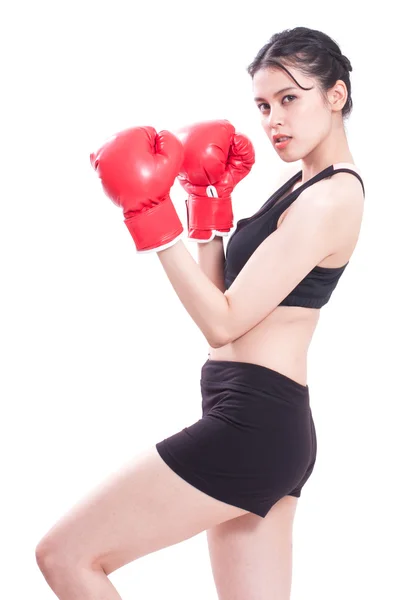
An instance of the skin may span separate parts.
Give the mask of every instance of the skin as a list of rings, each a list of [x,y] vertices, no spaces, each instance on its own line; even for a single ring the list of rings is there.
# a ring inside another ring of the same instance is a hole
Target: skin
[[[290,66],[289,70],[302,87],[313,88],[308,91],[302,90],[284,70],[269,68],[258,71],[253,78],[253,97],[263,99],[255,101],[258,108],[262,127],[273,147],[273,136],[282,132],[293,138],[285,149],[274,149],[285,163],[296,163],[293,174],[301,169],[304,177],[291,188],[295,189],[331,164],[343,162],[354,164],[346,136],[341,112],[347,100],[347,87],[341,79],[328,91],[325,97],[314,79],[305,76],[297,69]],[[219,348],[209,347],[210,358],[216,360],[234,360],[257,363],[281,372],[302,384],[307,385],[307,352],[320,315],[320,309],[298,307],[278,306],[262,322],[239,339]],[[322,261],[318,265],[326,267],[341,266],[348,261],[354,249],[358,236],[362,210],[362,197],[359,184],[353,176],[340,172],[330,180],[322,180],[310,188],[338,188],[348,186],[354,189],[359,199],[349,209],[354,226],[349,233],[347,242]],[[291,208],[290,206],[281,216],[278,222],[278,228]],[[276,92],[290,86],[295,87],[275,97]]]
[[[228,291],[224,292],[205,275],[180,240],[170,248],[158,252],[159,259],[170,281],[183,304],[209,342],[209,355],[211,359],[250,362],[271,368],[286,375],[303,385],[307,385],[307,352],[320,315],[320,309],[284,306],[277,306],[260,321],[243,332],[240,322],[250,322],[252,314],[265,302],[262,295],[249,295],[248,290],[255,287],[257,280],[266,280],[265,274],[256,273],[251,264],[256,262],[255,253]],[[292,68],[291,72],[301,86],[312,89],[304,92],[284,70],[274,68],[261,70],[254,75],[253,90],[260,112],[261,124],[272,144],[273,134],[284,133],[294,137],[285,149],[277,151],[284,162],[290,163],[300,161],[304,177],[294,185],[293,190],[331,164],[344,162],[354,164],[345,133],[341,111],[347,100],[347,90],[343,81],[339,79],[324,97],[315,80]],[[338,173],[335,177],[317,182],[300,195],[281,216],[278,222],[278,229],[293,210],[298,216],[297,231],[304,229],[321,211],[321,204],[326,206],[328,221],[332,223],[330,230],[324,226],[319,235],[326,240],[326,251],[317,264],[322,267],[339,267],[348,262],[356,245],[360,228],[363,209],[363,193],[359,182],[352,174]],[[257,260],[261,270],[268,257],[268,252]],[[277,92],[290,85],[297,88],[276,96]],[[241,331],[234,340],[229,330]],[[273,249],[272,237],[263,244],[271,244],[271,253]],[[339,228],[336,224],[338,220],[347,223]],[[272,272],[268,284],[274,286]],[[216,245],[223,242],[214,240]]]
[[[282,132],[294,137],[287,148],[276,152],[284,162],[288,163],[300,160],[303,173],[303,182],[308,180],[327,166],[339,162],[354,163],[348,144],[341,112],[347,100],[347,87],[341,79],[326,93],[326,99],[315,80],[305,76],[298,70],[292,67],[288,69],[301,86],[313,89],[305,91],[301,89],[286,72],[280,69],[262,69],[255,73],[253,80],[254,98],[261,97],[265,99],[264,103],[257,101],[260,112],[261,124],[272,145],[274,134]],[[288,86],[294,87],[275,98],[274,93]]]
[[[264,519],[237,507],[217,500],[185,482],[168,467],[153,447],[133,459],[90,493],[57,522],[41,540],[36,549],[36,560],[47,582],[60,600],[122,600],[107,575],[132,561],[206,531],[212,569],[220,600],[259,600],[289,600],[292,574],[292,529],[298,499],[286,495],[276,503]],[[228,344],[221,343],[223,336],[217,324],[229,314],[228,298],[220,287],[211,281],[180,240],[172,246],[156,253],[181,302],[210,342],[210,358],[251,362],[270,367],[305,385],[307,350],[318,320],[319,310],[299,307],[277,307],[256,326]],[[337,81],[325,99],[313,80],[291,67],[292,74],[303,87],[314,86],[312,91],[290,90],[297,98],[274,97],[275,92],[295,83],[285,72],[275,69],[260,70],[253,79],[254,96],[263,97],[263,105],[259,108],[262,126],[271,142],[274,133],[283,132],[294,137],[285,150],[277,151],[285,164],[300,161],[304,176],[295,188],[331,164],[339,162],[353,163],[342,121],[341,110],[346,101],[346,87],[342,81]],[[361,219],[363,199],[359,184],[353,175],[339,173],[330,180],[321,181],[312,186],[325,197],[346,189],[346,204],[339,208],[345,211],[347,226],[345,238],[340,240],[320,265],[330,267],[342,265],[349,260],[356,243]],[[221,248],[222,240],[217,238],[209,242],[209,249]],[[335,234],[331,231],[330,238],[335,246]],[[277,226],[286,218],[284,212]]]

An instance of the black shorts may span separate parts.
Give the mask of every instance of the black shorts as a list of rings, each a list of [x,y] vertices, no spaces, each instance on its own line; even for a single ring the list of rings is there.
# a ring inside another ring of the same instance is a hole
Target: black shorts
[[[278,500],[286,495],[300,497],[302,487],[310,476],[315,464],[317,447],[316,434],[309,401],[309,388],[276,371],[257,364],[233,361],[207,360],[201,369],[202,418],[188,427],[156,444],[157,451],[169,467],[187,482],[210,496],[263,517]]]

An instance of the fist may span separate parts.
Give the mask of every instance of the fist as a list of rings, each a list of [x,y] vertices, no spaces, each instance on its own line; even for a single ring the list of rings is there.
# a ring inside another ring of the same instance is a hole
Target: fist
[[[97,152],[90,155],[90,160],[101,181],[104,192],[116,205],[122,208],[126,224],[135,242],[138,251],[159,249],[174,240],[184,230],[171,201],[169,193],[183,161],[183,148],[181,142],[172,133],[165,131],[158,132],[151,126],[131,128],[120,132],[111,137]]]
[[[178,180],[189,195],[186,201],[188,220],[188,226],[189,238],[198,241],[210,241],[216,235],[227,235],[233,226],[233,217],[231,195],[235,185],[249,173],[255,161],[254,149],[250,140],[242,134],[236,132],[234,127],[227,119],[197,123],[180,129],[175,133],[182,143],[184,150],[184,159],[179,171]]]

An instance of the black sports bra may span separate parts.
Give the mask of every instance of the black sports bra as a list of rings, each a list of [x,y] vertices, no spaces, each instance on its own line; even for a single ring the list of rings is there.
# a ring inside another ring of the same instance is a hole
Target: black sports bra
[[[228,289],[255,250],[276,228],[280,216],[299,195],[302,191],[316,182],[340,172],[349,172],[360,180],[365,195],[364,184],[355,166],[349,163],[337,163],[326,168],[290,193],[279,202],[279,198],[285,194],[302,176],[302,171],[293,176],[274,193],[255,214],[250,217],[238,221],[236,229],[230,237],[226,249],[226,255],[224,271],[225,287]],[[315,266],[309,273],[290,293],[279,305],[313,308],[320,308],[328,302],[340,278],[348,264],[334,268]]]

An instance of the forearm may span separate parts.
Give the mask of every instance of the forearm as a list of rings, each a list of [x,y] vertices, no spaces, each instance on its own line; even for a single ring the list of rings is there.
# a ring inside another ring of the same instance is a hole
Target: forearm
[[[205,243],[197,243],[198,263],[201,269],[220,291],[224,293],[226,290],[224,278],[225,254],[223,242],[223,238],[220,236],[215,236],[212,241]]]
[[[209,278],[202,270],[200,266],[194,259],[181,240],[172,246],[156,253],[174,289],[185,308],[205,336],[210,346],[216,348],[224,344],[230,309],[225,294]]]

